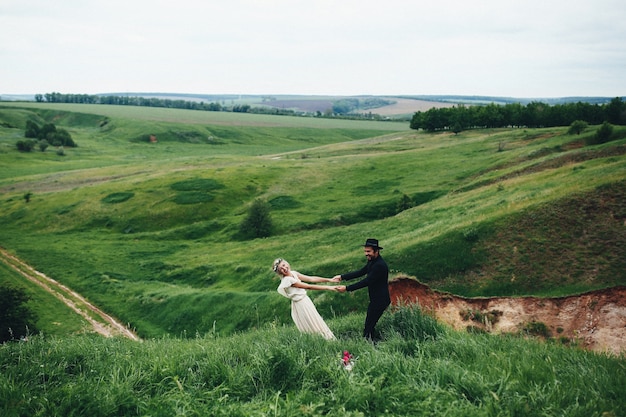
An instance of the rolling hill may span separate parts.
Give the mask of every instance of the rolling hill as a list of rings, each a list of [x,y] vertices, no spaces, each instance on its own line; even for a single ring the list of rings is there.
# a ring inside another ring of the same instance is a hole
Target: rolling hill
[[[624,139],[587,147],[585,138],[595,134],[595,126],[579,136],[567,135],[566,128],[485,130],[431,134],[409,130],[406,123],[340,120],[107,106],[34,103],[4,103],[0,106],[1,214],[0,241],[6,250],[81,294],[146,337],[203,333],[214,329],[224,334],[255,328],[268,321],[290,323],[287,309],[275,290],[276,283],[269,267],[276,256],[286,257],[301,272],[325,276],[357,268],[363,263],[360,243],[373,235],[382,241],[394,275],[410,276],[437,289],[463,296],[561,296],[626,284],[625,221],[626,166]],[[26,120],[54,123],[67,129],[79,146],[57,151],[18,153],[14,143],[23,137]],[[258,198],[269,205],[274,228],[270,237],[245,239],[238,230],[251,204]],[[338,303],[334,296],[312,295],[324,316],[358,312],[366,295],[355,292]],[[31,192],[29,203],[22,197]]]

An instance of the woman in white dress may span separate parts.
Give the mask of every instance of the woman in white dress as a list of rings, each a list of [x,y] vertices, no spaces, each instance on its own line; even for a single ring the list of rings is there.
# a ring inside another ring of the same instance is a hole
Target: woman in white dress
[[[317,290],[338,291],[337,286],[317,285],[308,283],[335,282],[339,282],[334,278],[331,279],[314,276],[308,276],[292,270],[288,262],[281,258],[277,258],[273,264],[273,269],[277,274],[281,276],[281,281],[277,291],[285,297],[291,299],[291,316],[297,328],[304,333],[317,333],[330,340],[335,338],[332,332],[326,324],[316,309],[313,303],[306,293],[306,290]]]

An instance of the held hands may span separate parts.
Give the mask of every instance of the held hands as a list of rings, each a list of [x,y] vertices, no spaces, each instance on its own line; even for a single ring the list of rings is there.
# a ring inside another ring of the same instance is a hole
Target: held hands
[[[347,291],[345,285],[341,285],[343,286],[335,286],[335,290],[338,292],[344,293]],[[341,275],[335,275],[331,280],[334,282],[339,282],[342,280]]]

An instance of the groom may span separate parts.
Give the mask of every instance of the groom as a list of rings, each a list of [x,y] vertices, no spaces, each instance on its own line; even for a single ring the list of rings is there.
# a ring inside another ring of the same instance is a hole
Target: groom
[[[374,341],[374,330],[375,326],[382,315],[391,302],[389,293],[388,280],[388,266],[380,254],[381,248],[377,239],[368,238],[363,246],[365,255],[367,259],[367,264],[359,270],[335,276],[334,279],[345,280],[349,280],[366,275],[366,277],[359,282],[346,286],[341,286],[337,289],[341,292],[349,292],[368,287],[369,298],[370,300],[365,321],[363,336],[370,341]]]

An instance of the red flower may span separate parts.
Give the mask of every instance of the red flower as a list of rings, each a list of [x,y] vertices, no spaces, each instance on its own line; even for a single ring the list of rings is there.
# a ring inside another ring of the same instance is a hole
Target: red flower
[[[349,353],[350,352],[346,350],[344,351],[343,352],[343,357],[342,359],[344,366],[348,365],[351,361],[353,357],[353,355]]]

